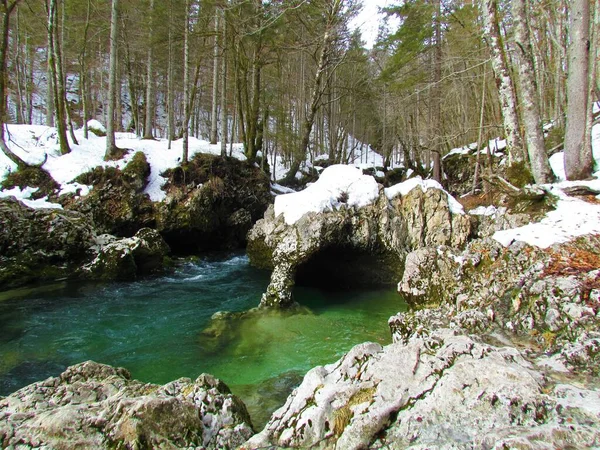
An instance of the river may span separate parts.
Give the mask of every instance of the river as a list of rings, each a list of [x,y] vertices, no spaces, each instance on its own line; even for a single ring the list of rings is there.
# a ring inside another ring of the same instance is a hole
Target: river
[[[58,374],[70,365],[91,359],[96,362],[125,367],[137,380],[162,384],[180,377],[195,378],[204,371],[222,379],[247,405],[256,428],[260,429],[274,409],[281,405],[306,372],[314,366],[333,362],[354,345],[368,340],[386,344],[391,341],[387,321],[388,317],[407,308],[394,290],[327,291],[306,287],[296,287],[295,299],[306,308],[292,313],[261,313],[236,321],[216,340],[207,338],[203,332],[211,322],[211,316],[218,311],[244,311],[256,306],[268,282],[268,274],[250,266],[247,257],[241,254],[219,254],[179,263],[172,274],[133,282],[100,284],[64,282],[0,293],[0,395],[6,395],[26,385]]]

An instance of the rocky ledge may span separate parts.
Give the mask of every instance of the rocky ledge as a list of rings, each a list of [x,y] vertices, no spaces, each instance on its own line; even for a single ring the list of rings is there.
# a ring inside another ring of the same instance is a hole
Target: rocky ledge
[[[164,385],[146,384],[133,380],[125,369],[112,367],[91,362],[86,362],[69,368],[59,376],[26,387],[0,401],[0,443],[3,448],[28,449],[39,448],[132,449],[155,448],[222,449],[236,448],[254,433],[245,407],[241,401],[232,395],[225,384],[210,375],[200,375],[195,381],[183,378]]]
[[[596,445],[600,437],[600,393],[594,390],[582,389],[548,379],[536,365],[525,360],[516,348],[487,344],[457,328],[416,333],[385,347],[372,343],[359,344],[334,364],[312,369],[282,407],[274,413],[264,430],[250,439],[242,448],[248,449],[271,448],[359,449],[370,448],[417,449],[528,448],[585,448]]]
[[[153,273],[163,268],[164,259],[169,252],[169,248],[157,231],[146,228],[140,229],[133,237],[120,239],[110,235],[96,235],[92,221],[88,216],[78,212],[55,209],[31,209],[12,198],[0,199],[0,289],[14,288],[27,283],[50,281],[66,278],[105,279],[134,279],[139,275]]]
[[[459,248],[465,244],[471,232],[471,220],[462,212],[462,207],[435,182],[418,178],[384,189],[372,177],[363,175],[360,170],[347,166],[331,166],[326,169],[316,183],[301,192],[278,196],[263,218],[257,222],[248,235],[248,253],[251,263],[259,267],[272,269],[270,283],[261,301],[261,306],[287,307],[293,304],[292,290],[298,274],[310,269],[311,264],[319,264],[311,273],[311,279],[320,272],[332,273],[332,267],[339,271],[340,260],[352,260],[366,255],[376,260],[378,283],[395,283],[402,276],[405,256],[414,249],[426,246],[449,245]],[[350,273],[342,269],[345,279],[374,278],[372,273]],[[366,267],[365,260],[361,259],[359,266]]]

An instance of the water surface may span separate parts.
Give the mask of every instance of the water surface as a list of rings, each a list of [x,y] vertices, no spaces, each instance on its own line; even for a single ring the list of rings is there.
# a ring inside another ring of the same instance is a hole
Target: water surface
[[[211,324],[211,316],[218,311],[244,311],[256,306],[268,282],[268,274],[250,267],[244,255],[219,255],[181,264],[172,275],[127,283],[94,284],[60,283],[39,288],[18,290],[0,293],[0,395],[6,395],[30,383],[58,374],[69,365],[91,359],[98,362],[127,368],[135,379],[162,384],[180,377],[195,378],[205,371],[222,379],[247,403],[256,425],[261,426],[274,408],[280,405],[305,372],[314,366],[333,362],[354,345],[365,341],[390,342],[387,318],[406,307],[393,290],[379,290],[338,292],[298,287],[295,293],[297,301],[307,307],[302,312],[257,314],[230,323],[216,346],[205,337],[203,330]]]

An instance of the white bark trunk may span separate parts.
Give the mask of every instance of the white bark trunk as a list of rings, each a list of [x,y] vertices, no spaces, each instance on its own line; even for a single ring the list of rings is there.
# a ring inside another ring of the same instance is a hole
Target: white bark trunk
[[[592,175],[593,161],[589,129],[591,106],[589,102],[590,81],[589,76],[590,62],[589,58],[590,36],[590,0],[572,0],[571,4],[570,25],[570,43],[568,49],[567,107],[566,114],[565,145],[565,173],[568,180],[584,179]]]
[[[550,182],[554,180],[554,175],[550,167],[545,149],[543,131],[539,108],[539,101],[535,79],[535,68],[533,62],[528,19],[525,0],[512,0],[512,6],[518,61],[518,70],[521,90],[522,106],[522,119],[532,174],[536,183],[541,184]]]
[[[509,153],[509,164],[524,161],[523,144],[519,130],[519,124],[516,106],[516,97],[513,83],[511,79],[502,37],[500,33],[498,18],[497,4],[497,0],[482,0],[482,7],[484,23],[484,35],[491,52],[492,58],[492,65],[494,72],[500,100],[505,134]]]
[[[109,159],[115,156],[117,149],[115,140],[114,111],[116,102],[117,88],[116,83],[117,46],[118,32],[118,16],[119,0],[112,0],[111,12],[110,35],[110,47],[109,70],[109,86],[107,114],[107,134],[105,159]]]

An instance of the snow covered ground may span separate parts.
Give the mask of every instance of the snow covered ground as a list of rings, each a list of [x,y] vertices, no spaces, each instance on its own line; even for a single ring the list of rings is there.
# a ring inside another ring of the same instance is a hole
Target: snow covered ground
[[[106,138],[89,133],[89,139],[83,139],[83,130],[75,130],[79,145],[71,144],[72,152],[61,156],[54,128],[44,126],[8,125],[8,144],[12,151],[28,163],[37,164],[43,161],[47,154],[47,161],[43,166],[62,187],[61,193],[74,192],[83,187],[82,195],[86,194],[86,188],[72,181],[78,176],[98,166],[123,168],[137,151],[143,151],[151,167],[149,183],[145,191],[153,201],[161,201],[166,195],[160,188],[166,180],[160,176],[160,173],[179,164],[182,154],[182,140],[173,141],[170,151],[166,140],[141,140],[131,133],[116,133],[116,142],[118,147],[132,150],[120,161],[104,161]],[[220,144],[212,145],[208,142],[191,137],[189,143],[189,152],[190,158],[197,153],[220,154]],[[16,170],[16,165],[0,152],[0,182],[12,171]],[[242,144],[234,144],[232,156],[245,160]],[[12,195],[26,199],[30,197],[31,192],[25,189],[24,191],[13,190]],[[47,202],[31,200],[29,206],[48,207]]]

